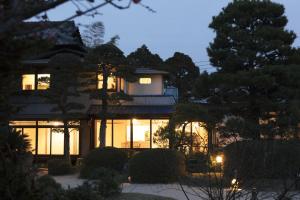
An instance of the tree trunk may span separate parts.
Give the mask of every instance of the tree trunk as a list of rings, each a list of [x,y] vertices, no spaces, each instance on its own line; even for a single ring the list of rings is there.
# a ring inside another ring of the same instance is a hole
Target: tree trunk
[[[213,151],[213,144],[212,140],[213,136],[213,128],[209,127],[208,129],[207,127],[208,139],[208,154],[211,154]]]
[[[105,147],[106,143],[106,128],[107,116],[108,98],[107,90],[108,84],[107,85],[108,77],[108,73],[105,64],[101,64],[103,80],[101,97],[102,103],[102,110],[100,118],[101,120],[100,131],[99,136],[100,148]]]
[[[68,121],[66,120],[63,121],[64,125],[64,156],[66,160],[70,161],[70,135],[68,127]]]
[[[169,149],[175,149],[175,133],[176,135],[175,130],[175,126],[173,122],[171,122],[171,119],[168,125],[170,127],[168,127],[170,132],[169,143]]]

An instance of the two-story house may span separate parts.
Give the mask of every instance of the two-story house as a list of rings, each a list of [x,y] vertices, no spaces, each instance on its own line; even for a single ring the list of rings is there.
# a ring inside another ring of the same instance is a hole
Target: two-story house
[[[85,53],[78,29],[72,21],[64,25],[69,30],[66,35],[58,31],[55,33],[61,37],[58,43],[49,51],[33,58],[27,59],[23,61],[23,68],[22,72],[19,76],[19,91],[18,95],[12,98],[13,104],[20,107],[20,111],[14,114],[10,122],[10,125],[28,136],[34,154],[40,157],[63,155],[64,139],[62,117],[61,113],[52,111],[53,105],[45,100],[42,94],[48,90],[53,83],[53,76],[49,71],[49,64],[56,55],[71,54],[77,56],[83,60]],[[144,149],[147,148],[160,148],[160,146],[154,142],[154,134],[159,128],[167,125],[170,117],[173,112],[178,95],[177,89],[173,87],[167,87],[164,83],[168,72],[150,68],[136,67],[135,74],[138,80],[135,82],[130,82],[118,77],[108,77],[108,89],[117,90],[121,90],[132,97],[132,101],[122,101],[120,105],[108,105],[108,116],[106,134],[106,146],[111,146],[119,148]],[[70,137],[70,153],[74,156],[84,155],[90,150],[99,145],[99,135],[101,112],[101,101],[90,98],[90,94],[82,93],[78,99],[86,108],[67,117],[73,122],[69,125]],[[188,126],[187,131],[193,132],[197,131],[204,138],[207,136],[206,131],[197,123],[193,123]],[[96,88],[101,89],[103,82],[101,74],[98,74]]]

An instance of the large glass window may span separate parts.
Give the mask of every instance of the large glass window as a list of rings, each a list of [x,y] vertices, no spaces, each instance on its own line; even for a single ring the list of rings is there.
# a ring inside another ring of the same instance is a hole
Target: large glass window
[[[70,154],[73,155],[78,155],[79,153],[79,129],[77,128],[69,128],[70,138]]]
[[[134,119],[132,120],[133,126],[133,148],[150,148],[150,120],[142,120]]]
[[[38,155],[51,155],[49,154],[58,155],[63,155],[64,147],[64,141],[63,122],[59,121],[10,121],[10,126],[14,127],[18,131],[27,136],[28,140],[29,140],[31,145],[31,149],[33,153],[37,152]],[[79,129],[80,121],[73,121],[69,123],[70,145],[70,155],[79,155]],[[39,142],[36,144],[36,136]]]
[[[203,122],[192,122],[193,138],[193,143],[194,151],[206,152],[208,147],[208,135],[206,129],[205,130]]]
[[[152,148],[168,148],[169,144],[169,142],[168,140],[162,141],[159,137],[158,132],[159,130],[164,128],[168,126],[169,120],[159,119],[154,119],[156,120],[152,120],[152,139],[153,143],[152,144]]]
[[[106,141],[106,146],[113,146],[119,148],[151,148],[151,136],[152,138],[152,148],[168,148],[168,141],[162,141],[155,143],[156,139],[154,135],[159,129],[167,126],[169,120],[163,119],[158,119],[152,120],[152,129],[151,128],[151,119],[139,119],[125,120],[116,119],[112,120],[107,120]],[[99,138],[100,120],[96,120],[95,127],[95,146],[99,146]],[[132,127],[130,126],[132,121]],[[152,134],[151,131],[152,130]]]
[[[61,128],[51,128],[51,154],[54,155],[63,155],[64,151],[64,130]]]
[[[29,140],[30,144],[30,148],[33,154],[35,154],[36,142],[36,129],[34,128],[23,128],[23,135],[26,135],[28,140]]]
[[[130,148],[130,134],[131,130],[130,125],[130,120],[113,120],[114,135],[114,139],[113,143],[114,147],[123,148]]]
[[[51,137],[51,128],[38,128],[38,154],[49,155],[50,155]]]
[[[107,82],[107,89],[112,90],[116,90],[116,77],[114,76],[109,76]],[[104,75],[100,74],[98,76],[98,89],[102,89],[103,87],[103,76]]]
[[[22,76],[22,90],[35,90],[35,74],[25,74],[23,75]]]

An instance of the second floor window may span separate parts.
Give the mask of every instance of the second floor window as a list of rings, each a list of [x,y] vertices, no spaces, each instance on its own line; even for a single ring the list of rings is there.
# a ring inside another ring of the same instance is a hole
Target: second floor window
[[[151,78],[147,77],[143,77],[139,78],[139,83],[142,84],[151,84],[152,81]]]
[[[107,82],[107,89],[110,90],[116,90],[116,77],[114,76],[109,76]],[[103,87],[103,77],[100,73],[98,76],[98,89],[102,89]]]
[[[22,77],[22,90],[45,90],[49,88],[50,86],[50,74],[23,74]]]

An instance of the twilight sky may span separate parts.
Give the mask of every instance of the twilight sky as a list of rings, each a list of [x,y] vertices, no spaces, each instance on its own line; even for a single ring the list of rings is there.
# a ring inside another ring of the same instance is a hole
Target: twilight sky
[[[95,21],[100,21],[104,23],[105,29],[105,41],[116,35],[121,36],[118,44],[119,48],[127,55],[145,43],[151,51],[158,54],[164,59],[172,56],[177,51],[182,52],[191,56],[193,60],[200,68],[202,72],[206,70],[211,72],[215,70],[209,64],[208,57],[206,51],[208,44],[214,39],[214,32],[207,27],[211,21],[212,17],[218,14],[224,6],[228,4],[229,0],[142,0],[142,3],[154,9],[156,13],[150,12],[139,5],[132,5],[130,9],[126,10],[118,10],[110,6],[105,6],[98,11],[102,14],[93,18],[84,16],[75,19],[76,23],[89,24]],[[299,11],[300,5],[300,0],[274,0],[274,2],[278,2],[285,5],[286,10],[286,14],[289,20],[287,28],[294,31],[300,37]],[[48,13],[50,20],[61,20],[71,15],[77,9],[70,3],[61,6]],[[295,46],[300,46],[300,39],[296,39]]]

